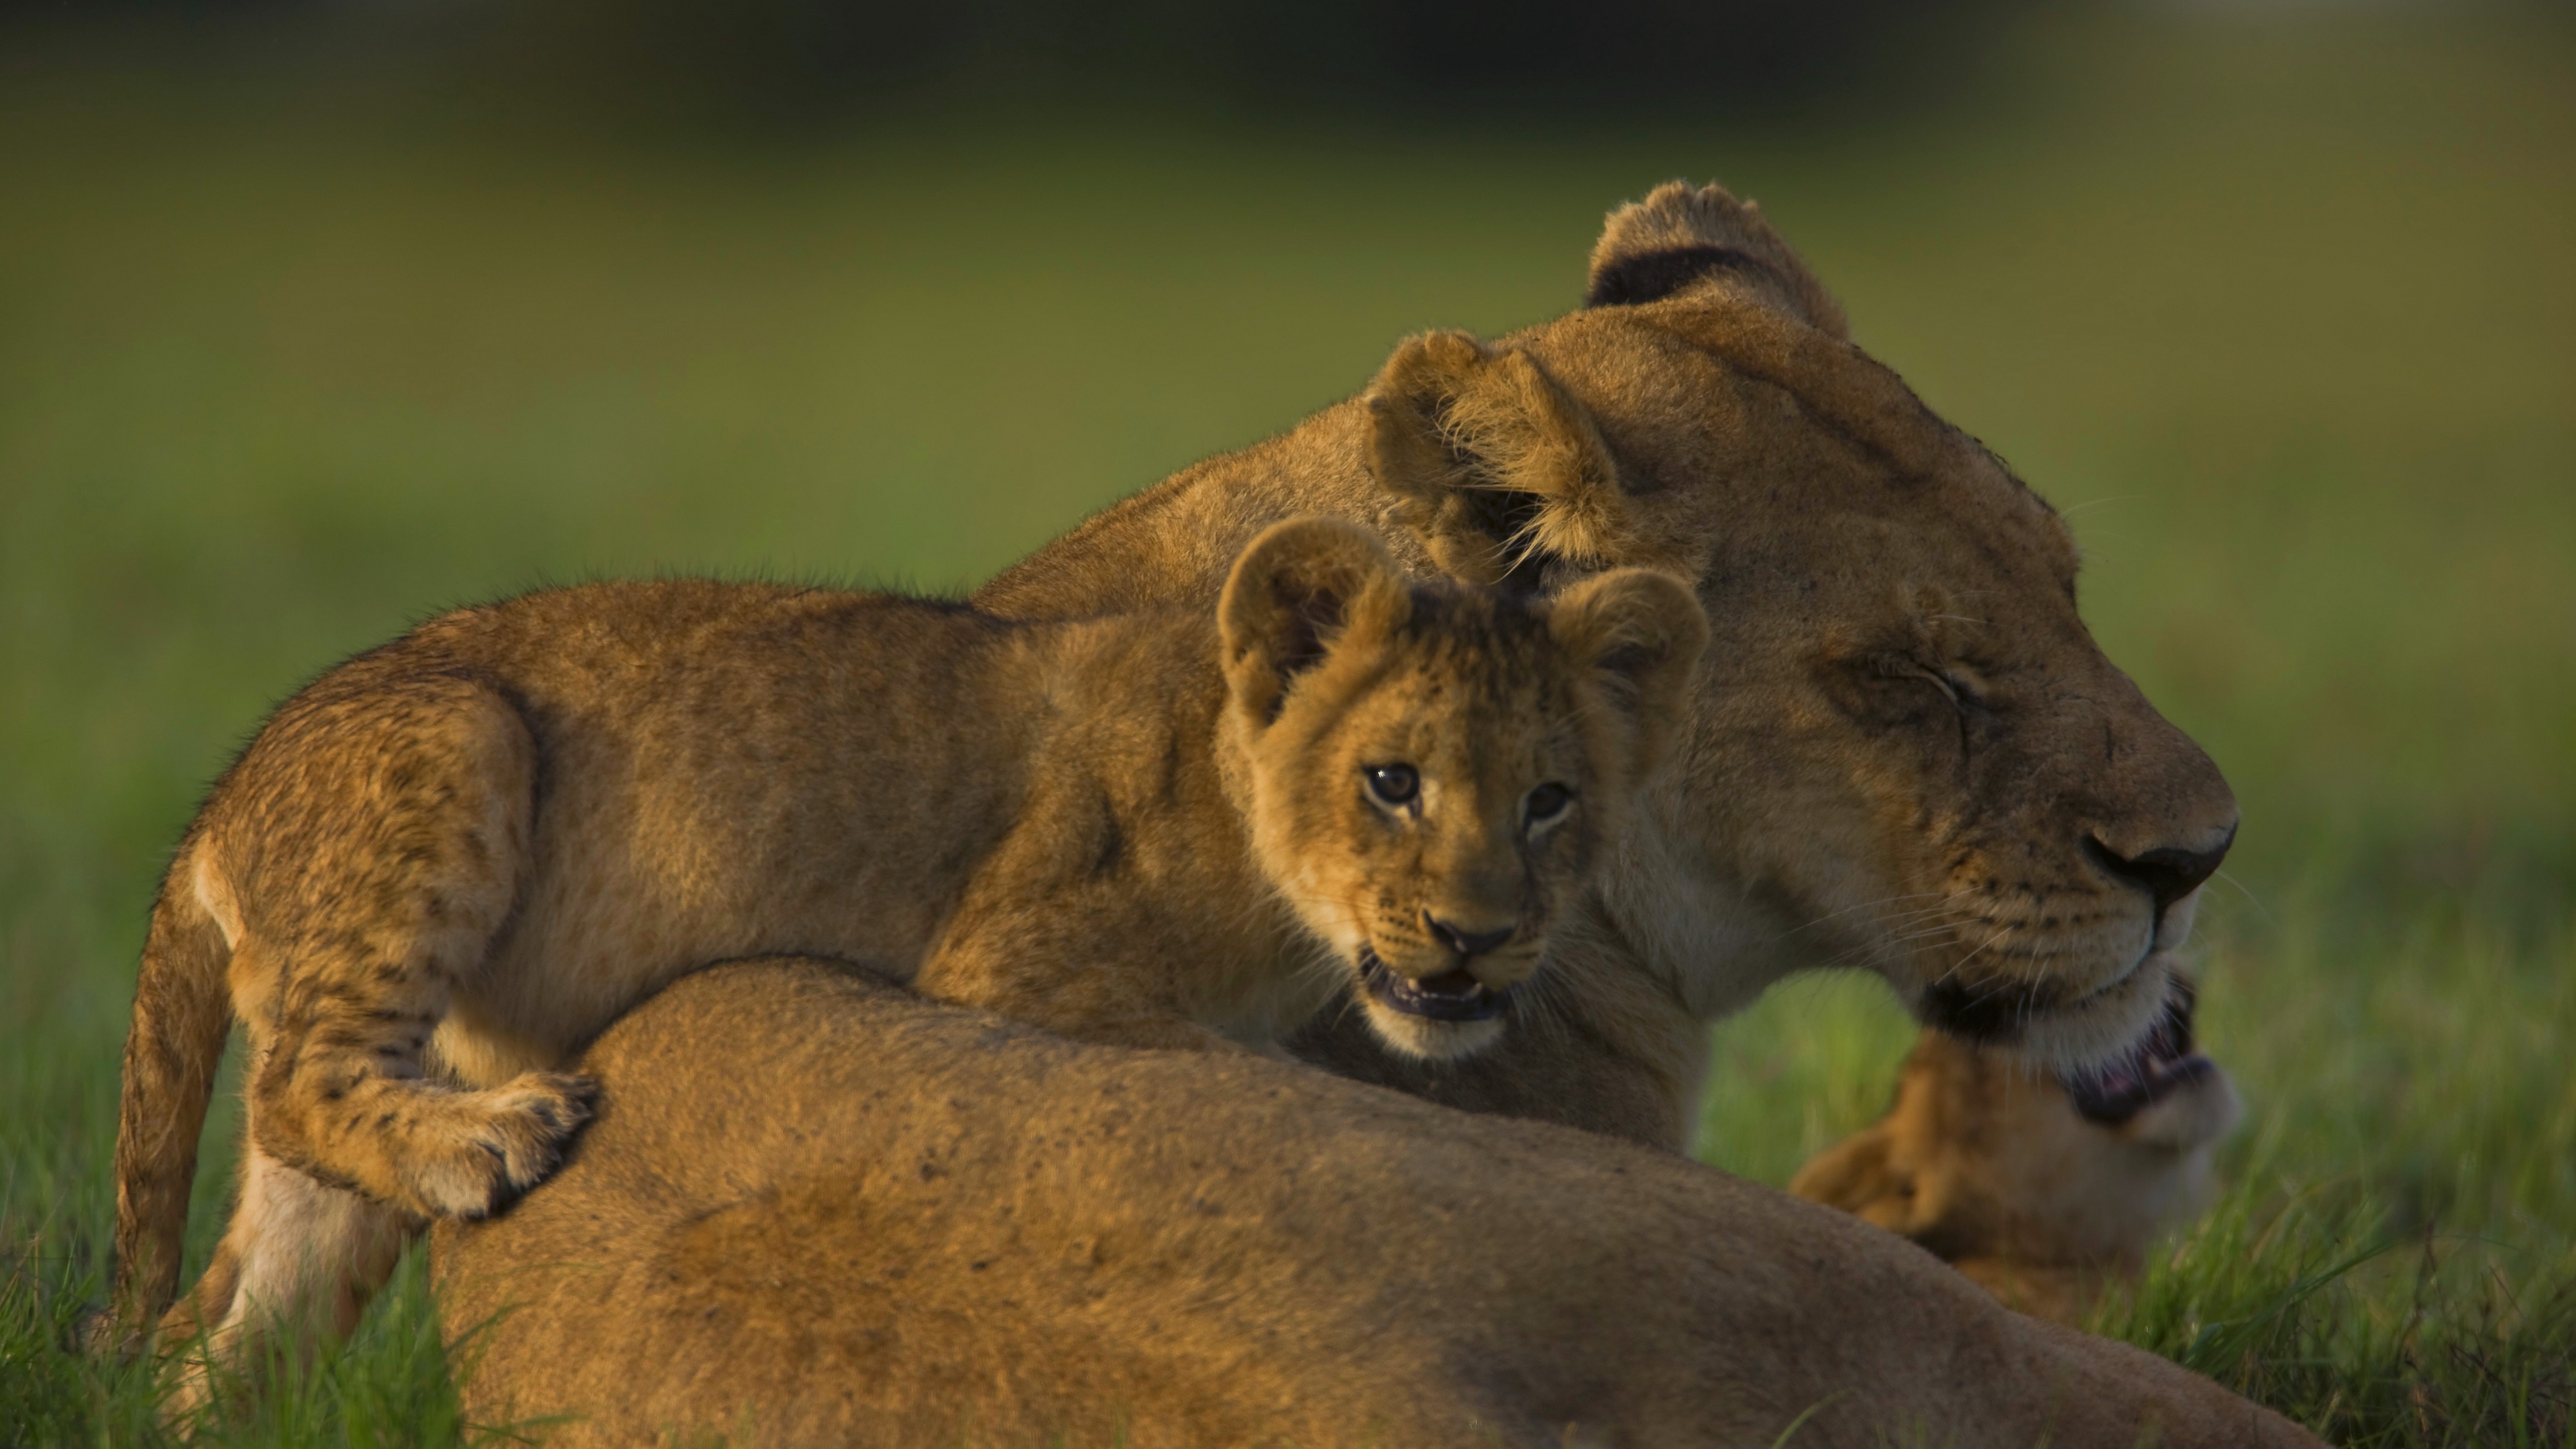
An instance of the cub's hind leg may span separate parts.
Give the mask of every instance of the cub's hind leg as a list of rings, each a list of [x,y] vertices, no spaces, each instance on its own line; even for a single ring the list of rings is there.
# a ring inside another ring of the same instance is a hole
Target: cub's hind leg
[[[249,1080],[254,1146],[281,1164],[413,1215],[478,1218],[501,1208],[554,1169],[567,1139],[589,1115],[590,1083],[565,1073],[532,1072],[480,1091],[430,1077],[424,1054],[456,991],[484,968],[527,875],[534,823],[535,745],[515,707],[472,680],[431,675],[308,702],[271,724],[226,789],[223,851],[248,937],[235,959],[234,992],[259,1052]]]
[[[348,1334],[376,1290],[384,1284],[418,1221],[352,1191],[323,1185],[252,1146],[245,1150],[235,1213],[207,1271],[159,1325],[158,1342],[180,1359],[165,1411],[182,1412],[210,1399],[223,1373],[256,1373],[274,1352]]]

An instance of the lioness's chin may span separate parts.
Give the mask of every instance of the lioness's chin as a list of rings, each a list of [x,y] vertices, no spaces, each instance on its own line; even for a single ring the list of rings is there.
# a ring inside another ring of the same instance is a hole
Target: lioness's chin
[[[2096,1072],[2133,1055],[2163,1018],[2175,981],[2173,959],[2160,951],[2149,956],[2122,979],[2071,1000],[2056,1000],[2039,990],[1933,985],[1918,996],[1918,1013],[1927,1024],[1978,1044],[2006,1050],[2067,1078]]]

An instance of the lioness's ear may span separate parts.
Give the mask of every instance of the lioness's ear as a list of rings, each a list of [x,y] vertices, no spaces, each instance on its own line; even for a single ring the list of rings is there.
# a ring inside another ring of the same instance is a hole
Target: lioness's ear
[[[1551,633],[1576,661],[1600,672],[1609,700],[1635,721],[1638,774],[1650,772],[1658,763],[1683,710],[1690,674],[1708,644],[1710,631],[1705,613],[1690,589],[1670,574],[1630,567],[1594,576],[1569,587],[1551,603],[1548,620]]]
[[[1467,333],[1451,331],[1420,335],[1401,343],[1364,395],[1370,418],[1369,463],[1378,480],[1397,499],[1389,522],[1416,531],[1443,571],[1468,582],[1530,593],[1539,587],[1541,566],[1550,555],[1593,565],[1615,560],[1631,529],[1615,465],[1588,416],[1522,352],[1489,348]]]
[[[1409,601],[1396,565],[1375,535],[1347,521],[1311,517],[1277,524],[1256,537],[1235,562],[1218,605],[1223,665],[1235,703],[1264,725],[1276,717],[1294,676],[1320,663],[1332,647],[1356,631],[1375,635],[1395,626]]]
[[[1676,180],[1658,187],[1644,199],[1613,210],[1592,256],[1586,296],[1587,307],[1635,305],[1658,301],[1702,285],[1728,285],[1841,340],[1848,340],[1848,324],[1837,302],[1751,202],[1741,202],[1719,185],[1697,188]]]

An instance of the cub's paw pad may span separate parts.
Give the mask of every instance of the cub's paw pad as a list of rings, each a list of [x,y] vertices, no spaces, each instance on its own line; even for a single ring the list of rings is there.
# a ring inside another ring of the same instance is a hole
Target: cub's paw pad
[[[530,1073],[492,1090],[461,1094],[453,1100],[437,1160],[420,1174],[420,1195],[434,1213],[473,1221],[497,1214],[558,1168],[569,1140],[589,1118],[598,1087],[591,1079],[570,1074]]]

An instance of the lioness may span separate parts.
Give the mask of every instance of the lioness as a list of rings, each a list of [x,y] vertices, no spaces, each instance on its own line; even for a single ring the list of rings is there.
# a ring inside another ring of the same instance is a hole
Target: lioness
[[[2180,981],[2167,1013],[2130,1062],[2071,1091],[2008,1056],[1929,1033],[1906,1060],[1890,1111],[1879,1121],[1803,1165],[1789,1189],[1906,1236],[1944,1258],[2014,1308],[2069,1324],[2079,1323],[2111,1280],[2134,1279],[2157,1232],[2206,1208],[2212,1192],[2211,1153],[2242,1113],[2226,1072],[2194,1049],[2191,989]]]
[[[501,1218],[440,1225],[433,1260],[467,1414],[478,1423],[557,1414],[549,1449],[703,1441],[752,1446],[1625,1446],[1990,1446],[1994,1449],[2223,1449],[2317,1444],[2281,1419],[2152,1354],[2012,1314],[1896,1236],[1657,1150],[1542,1123],[1470,1116],[1247,1054],[1150,1054],[1068,1041],[906,995],[820,963],[762,961],[692,974],[621,1019],[582,1060],[604,1082],[604,1108],[562,1173]],[[780,1111],[780,1101],[833,1104],[826,1114]]]
[[[1718,632],[1683,709],[1675,772],[1551,952],[1551,977],[1569,984],[1554,1031],[1513,1033],[1498,1050],[1434,1072],[1403,1060],[1327,1014],[1296,1045],[1315,1061],[1464,1107],[1544,1118],[1676,1148],[1689,1140],[1710,1022],[1795,970],[1833,965],[1874,970],[1925,1023],[2074,1074],[2115,1058],[2160,1020],[2197,892],[2232,842],[2238,808],[2217,767],[2098,650],[2077,612],[2075,543],[2058,514],[1974,439],[1947,424],[1848,339],[1843,311],[1758,211],[1719,188],[1671,184],[1613,213],[1593,254],[1582,309],[1491,342],[1442,332],[1404,342],[1364,392],[1268,442],[1204,462],[1102,513],[993,580],[975,598],[986,609],[1034,618],[1213,596],[1238,543],[1286,514],[1329,513],[1379,526],[1407,567],[1544,595],[1607,567],[1648,564],[1692,581]]]
[[[213,1265],[163,1330],[168,1343],[208,1328],[227,1354],[258,1314],[344,1328],[421,1219],[489,1215],[546,1175],[594,1100],[590,1081],[557,1069],[618,1013],[687,969],[746,952],[796,948],[872,965],[927,995],[1002,1012],[1072,1036],[1157,1048],[1269,1039],[1348,986],[1397,1050],[1443,1060],[1483,1046],[1661,750],[1707,626],[1682,585],[1642,569],[1608,574],[1545,604],[1444,584],[1406,584],[1366,530],[1316,519],[1263,532],[1237,561],[1221,601],[1050,625],[1008,624],[969,607],[884,595],[693,581],[557,589],[448,615],[336,668],[281,707],[216,787],[181,844],[153,918],[129,1040],[118,1156],[121,1297],[128,1329],[173,1289],[195,1141],[232,1009],[249,1030],[248,1129],[240,1201]],[[779,1097],[783,1119],[816,1106]]]

